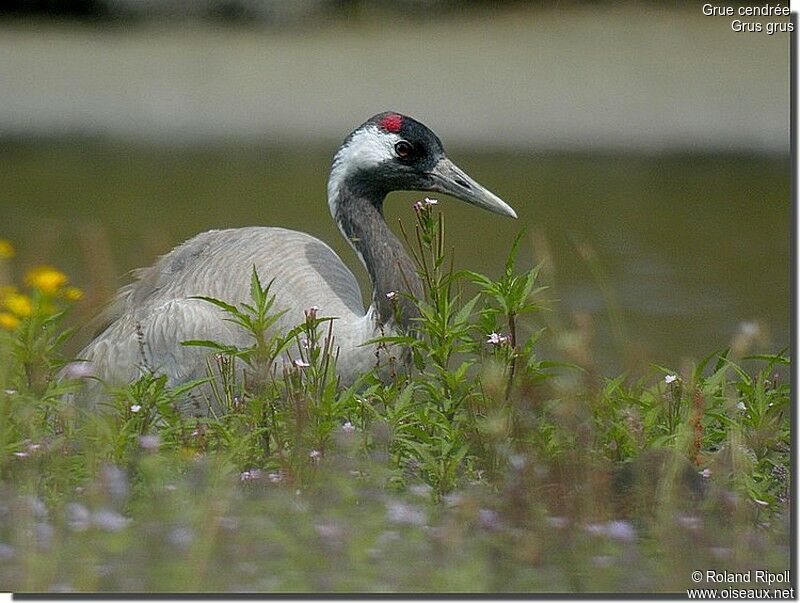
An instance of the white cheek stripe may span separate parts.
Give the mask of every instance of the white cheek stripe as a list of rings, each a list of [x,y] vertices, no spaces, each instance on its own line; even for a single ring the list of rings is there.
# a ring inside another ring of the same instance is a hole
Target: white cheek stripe
[[[353,134],[349,141],[338,151],[333,161],[327,187],[328,202],[331,215],[336,219],[339,190],[347,176],[357,170],[376,166],[395,157],[394,146],[400,139],[399,135],[381,130],[376,125],[370,125]]]

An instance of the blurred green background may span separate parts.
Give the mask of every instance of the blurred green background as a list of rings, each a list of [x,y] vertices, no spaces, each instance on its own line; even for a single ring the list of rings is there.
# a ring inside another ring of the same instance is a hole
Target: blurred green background
[[[288,226],[315,234],[333,246],[368,286],[357,262],[330,219],[324,194],[329,162],[344,135],[371,115],[389,108],[413,115],[439,133],[454,160],[517,209],[520,219],[513,223],[448,200],[442,203],[459,266],[497,275],[517,229],[528,230],[521,262],[547,261],[552,296],[567,316],[590,314],[609,370],[623,364],[611,334],[610,314],[621,317],[628,348],[638,360],[674,365],[725,346],[738,331],[758,328],[764,349],[776,349],[789,343],[790,173],[788,155],[788,35],[734,34],[727,18],[703,16],[695,3],[555,3],[250,1],[194,2],[100,0],[89,3],[8,3],[0,21],[0,235],[18,247],[17,273],[41,262],[64,268],[87,293],[78,320],[91,316],[133,268],[147,264],[193,234],[207,229],[256,224]],[[388,221],[410,220],[413,194],[394,194],[387,204]],[[598,282],[584,256],[595,257],[603,275]]]

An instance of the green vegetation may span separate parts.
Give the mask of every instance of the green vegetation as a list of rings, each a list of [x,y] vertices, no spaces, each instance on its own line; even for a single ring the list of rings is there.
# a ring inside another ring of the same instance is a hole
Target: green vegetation
[[[602,378],[593,366],[585,326],[561,328],[537,269],[519,272],[516,267],[517,236],[500,279],[453,269],[445,242],[443,216],[423,203],[408,242],[425,289],[415,336],[386,336],[379,341],[390,368],[385,378],[369,372],[350,388],[340,388],[335,376],[336,350],[330,320],[309,307],[304,322],[282,338],[264,334],[281,309],[274,307],[269,284],[253,271],[250,304],[239,307],[204,297],[253,334],[252,346],[242,350],[211,341],[184,342],[213,349],[208,379],[174,390],[145,367],[138,382],[110,392],[104,413],[81,406],[79,380],[59,382],[53,377],[63,365],[64,311],[78,294],[56,270],[41,270],[28,279],[29,294],[7,287],[2,294],[0,360],[0,588],[18,591],[606,591],[680,591],[693,587],[692,570],[787,570],[789,546],[789,393],[786,354],[747,356],[747,335],[682,372],[655,366],[646,374]],[[179,412],[189,389],[211,391],[216,412],[198,419]],[[561,356],[557,363],[540,357],[541,342],[550,338]],[[403,362],[399,345],[410,350],[410,368]],[[296,342],[301,355],[283,361]],[[245,380],[233,359],[250,367]],[[76,391],[76,404],[64,401],[68,390]]]

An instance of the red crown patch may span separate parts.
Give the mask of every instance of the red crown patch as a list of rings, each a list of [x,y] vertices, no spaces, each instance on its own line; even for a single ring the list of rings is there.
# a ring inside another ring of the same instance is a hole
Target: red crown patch
[[[378,125],[385,130],[389,132],[395,133],[399,132],[402,126],[402,116],[395,114],[389,114],[378,121]]]

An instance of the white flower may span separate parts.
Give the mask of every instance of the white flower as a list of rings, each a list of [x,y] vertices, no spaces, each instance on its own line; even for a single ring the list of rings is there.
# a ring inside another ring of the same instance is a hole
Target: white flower
[[[342,431],[346,433],[351,433],[355,431],[356,429],[350,421],[346,421],[342,426]]]
[[[392,300],[394,300],[397,296],[397,292],[393,291],[391,291],[387,293],[386,294],[387,299]]]
[[[677,375],[666,375],[664,379],[665,383],[670,384],[678,380],[678,379]]]
[[[240,473],[240,481],[247,482],[257,480],[262,477],[262,470],[255,468]]]
[[[141,405],[135,404],[130,406],[130,411],[134,413],[138,413],[141,409]]]
[[[310,366],[310,363],[306,362],[299,358],[295,360],[294,361],[294,366],[298,368],[306,368]]]
[[[309,452],[309,456],[313,461],[317,461],[321,456],[321,452],[318,450],[314,449]]]
[[[742,321],[739,326],[739,331],[744,335],[750,337],[754,337],[759,333],[760,329],[759,324],[754,321]]]
[[[741,401],[737,403],[737,409],[742,410],[740,411],[745,411],[747,407],[743,401]]]
[[[413,204],[414,211],[419,212],[424,209],[426,210],[433,206],[438,205],[438,200],[425,197],[427,198],[423,200],[418,201]]]
[[[499,346],[509,341],[509,337],[496,332],[492,332],[488,337],[486,342],[492,345]]]
[[[711,469],[707,468],[706,468],[699,472],[699,473],[702,477],[706,478],[710,478],[712,474],[712,473]]]

